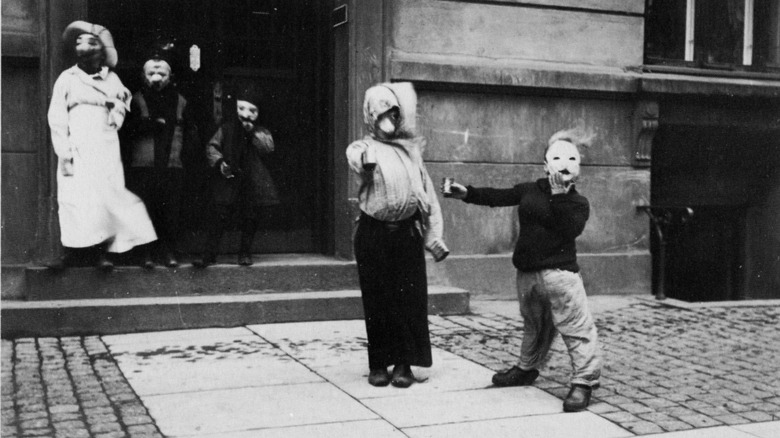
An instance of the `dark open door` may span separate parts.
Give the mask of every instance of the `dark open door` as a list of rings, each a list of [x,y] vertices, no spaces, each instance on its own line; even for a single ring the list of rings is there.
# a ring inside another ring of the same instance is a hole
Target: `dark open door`
[[[328,82],[330,57],[328,35],[331,8],[326,3],[315,0],[241,0],[221,1],[199,0],[92,0],[89,4],[89,20],[106,26],[112,32],[119,54],[118,74],[128,88],[135,92],[141,85],[141,70],[146,52],[160,38],[174,42],[176,83],[196,116],[201,140],[200,150],[213,134],[220,111],[236,111],[230,97],[231,87],[239,81],[253,81],[264,89],[264,101],[260,108],[262,122],[272,133],[277,149],[267,163],[280,192],[283,204],[270,210],[255,238],[252,250],[257,253],[323,252],[327,213],[325,207],[328,195],[325,182],[327,177],[326,145],[328,140],[327,113],[330,89]],[[185,193],[182,250],[195,253],[201,249],[204,212],[208,206],[206,192],[210,171],[204,161],[189,163]],[[222,239],[222,253],[237,252],[239,233],[230,230]],[[200,50],[200,69],[191,69],[190,53],[194,45]]]

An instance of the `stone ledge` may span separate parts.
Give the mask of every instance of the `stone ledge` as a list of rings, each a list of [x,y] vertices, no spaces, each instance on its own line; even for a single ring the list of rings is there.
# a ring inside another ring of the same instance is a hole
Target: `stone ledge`
[[[217,264],[204,269],[197,269],[189,264],[183,264],[177,268],[158,267],[152,270],[147,270],[134,266],[117,267],[111,273],[103,273],[91,267],[71,268],[61,272],[53,272],[46,268],[28,268],[25,273],[26,299],[31,300],[51,300],[105,298],[134,298],[162,296],[187,296],[284,292],[351,289],[358,286],[357,271],[354,262],[337,260],[319,256],[301,256],[289,255],[283,256],[257,256],[255,265],[246,267],[230,264]]]
[[[655,73],[643,73],[639,86],[639,92],[678,95],[696,95],[730,97],[747,97],[780,98],[780,80],[713,77]]]
[[[339,291],[328,291],[251,295],[222,295],[195,297],[170,297],[130,298],[12,302],[4,302],[1,310],[2,338],[12,338],[36,336],[59,336],[107,334],[214,327],[231,327],[254,324],[349,319],[359,319],[363,317],[362,301],[359,289]],[[469,292],[458,288],[432,285],[429,289],[429,314],[436,315],[462,314],[468,311]]]
[[[780,98],[780,80],[676,74],[672,73],[642,73],[615,67],[601,67],[588,65],[494,59],[464,56],[417,54],[394,51],[390,59],[390,79],[396,81],[406,80],[420,83],[465,86],[487,86],[514,87],[526,89],[555,90],[562,92],[617,94],[635,94],[639,93],[733,97],[747,97]]]
[[[516,270],[512,264],[512,254],[498,254],[496,255],[452,255],[442,262],[428,265],[429,283],[449,285],[469,290],[473,298],[482,299],[516,299]],[[577,255],[586,289],[588,295],[644,295],[651,296],[652,260],[649,251],[600,254],[585,253]]]
[[[395,51],[390,60],[390,76],[392,80],[405,80],[418,82],[491,86],[504,86],[569,91],[573,92],[636,93],[638,89],[638,74],[617,68],[535,62],[497,60],[472,57],[400,53]]]

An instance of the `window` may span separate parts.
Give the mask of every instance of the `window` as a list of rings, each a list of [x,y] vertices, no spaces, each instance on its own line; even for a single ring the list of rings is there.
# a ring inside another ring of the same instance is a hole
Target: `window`
[[[645,63],[672,65],[705,69],[736,70],[780,73],[780,0],[647,0],[645,36]]]

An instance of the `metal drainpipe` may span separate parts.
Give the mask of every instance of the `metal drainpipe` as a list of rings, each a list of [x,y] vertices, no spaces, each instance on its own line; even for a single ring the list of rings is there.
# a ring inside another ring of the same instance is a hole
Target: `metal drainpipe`
[[[665,280],[666,250],[668,233],[664,233],[678,221],[681,226],[692,217],[694,212],[692,208],[688,207],[672,206],[656,206],[648,205],[646,206],[637,206],[637,210],[645,213],[649,216],[659,240],[658,286],[655,294],[656,300],[662,300],[666,299],[665,286]]]

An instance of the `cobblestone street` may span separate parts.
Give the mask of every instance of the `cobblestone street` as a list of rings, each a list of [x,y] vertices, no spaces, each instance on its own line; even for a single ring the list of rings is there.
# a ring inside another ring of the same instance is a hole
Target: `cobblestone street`
[[[595,392],[590,411],[637,435],[780,420],[780,307],[719,307],[684,309],[666,306],[651,300],[621,297],[596,297],[593,312],[597,322],[605,356],[601,388]],[[122,372],[100,336],[2,340],[2,437],[161,437],[160,430]],[[523,325],[515,301],[474,302],[472,315],[430,317],[432,340],[435,346],[494,370],[506,369],[518,360]],[[568,387],[569,362],[559,338],[555,344],[549,362],[534,385],[560,398],[565,397]]]
[[[741,307],[705,308],[692,310],[667,307],[654,301],[633,301],[618,309],[594,312],[604,353],[604,366],[600,389],[596,390],[590,410],[639,435],[704,427],[780,420],[780,307]],[[518,362],[523,325],[517,308],[514,303],[510,312],[488,313],[466,316],[432,317],[432,332],[437,346],[495,370],[506,368]],[[570,364],[563,343],[558,336],[549,361],[535,385],[561,398],[567,395]]]

